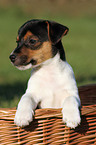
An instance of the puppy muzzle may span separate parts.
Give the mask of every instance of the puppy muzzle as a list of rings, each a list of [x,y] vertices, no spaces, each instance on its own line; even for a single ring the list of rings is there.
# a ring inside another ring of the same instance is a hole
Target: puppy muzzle
[[[12,63],[16,66],[26,65],[30,63],[26,61],[28,60],[26,59],[28,59],[26,55],[24,55],[20,56],[14,53],[12,53],[9,57]]]

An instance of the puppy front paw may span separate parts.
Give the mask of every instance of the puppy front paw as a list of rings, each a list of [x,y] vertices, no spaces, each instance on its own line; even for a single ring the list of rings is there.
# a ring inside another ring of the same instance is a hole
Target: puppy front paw
[[[29,124],[33,119],[33,117],[34,113],[32,109],[26,109],[28,108],[23,109],[25,108],[19,108],[21,109],[17,109],[15,116],[14,122],[16,125],[21,127],[29,125]]]
[[[73,107],[67,106],[68,107],[64,107],[62,110],[63,118],[64,123],[65,122],[68,127],[73,128],[77,127],[80,123],[81,122],[80,113],[78,107],[74,106]]]

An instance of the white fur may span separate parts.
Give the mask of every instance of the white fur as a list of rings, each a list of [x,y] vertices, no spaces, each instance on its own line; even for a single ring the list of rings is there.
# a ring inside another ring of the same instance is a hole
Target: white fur
[[[67,125],[68,127],[75,128],[79,123],[80,125],[80,115],[78,107],[80,106],[80,101],[78,93],[78,91],[73,71],[70,65],[65,61],[65,62],[61,60],[59,55],[58,53],[55,57],[48,60],[43,63],[41,68],[34,68],[32,71],[32,73],[28,83],[28,86],[26,92],[22,97],[18,105],[18,108],[15,117],[15,123],[19,126],[23,126],[27,125],[32,121],[35,108],[40,102],[40,107],[43,108],[63,108],[62,110],[63,120]]]
[[[32,64],[31,63],[25,66],[15,66],[20,70],[24,70],[32,68]]]

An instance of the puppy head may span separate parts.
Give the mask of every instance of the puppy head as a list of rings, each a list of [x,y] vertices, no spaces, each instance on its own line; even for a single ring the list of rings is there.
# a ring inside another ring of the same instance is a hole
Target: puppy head
[[[17,46],[13,52],[11,53],[10,58],[12,63],[19,69],[23,70],[40,65],[41,64],[45,61],[55,56],[58,51],[58,50],[55,46],[60,42],[62,37],[67,34],[68,30],[68,28],[62,25],[52,21],[42,20],[30,20],[21,26],[18,32],[17,40]]]

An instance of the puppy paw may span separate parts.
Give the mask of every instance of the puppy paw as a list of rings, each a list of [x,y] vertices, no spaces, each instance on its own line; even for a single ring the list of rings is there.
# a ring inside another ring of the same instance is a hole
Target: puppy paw
[[[14,122],[16,125],[21,127],[29,125],[29,124],[33,119],[33,117],[34,113],[32,109],[26,109],[28,108],[23,109],[25,108],[23,108],[17,109],[17,113],[16,111]]]
[[[65,122],[68,127],[73,128],[77,127],[80,123],[81,122],[80,113],[78,107],[74,107],[73,105],[73,107],[67,106],[68,107],[64,107],[62,110],[63,118],[64,123]]]

